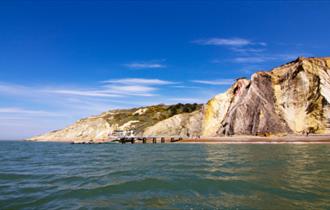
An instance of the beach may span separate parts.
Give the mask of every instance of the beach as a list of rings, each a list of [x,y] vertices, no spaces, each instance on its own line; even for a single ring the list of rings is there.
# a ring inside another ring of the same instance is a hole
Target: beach
[[[269,137],[249,136],[239,136],[223,137],[191,138],[188,139],[186,138],[181,141],[178,142],[180,143],[197,143],[204,144],[202,143],[209,144],[330,144],[330,135],[311,135],[307,136],[299,135],[289,135],[287,136],[273,136]]]

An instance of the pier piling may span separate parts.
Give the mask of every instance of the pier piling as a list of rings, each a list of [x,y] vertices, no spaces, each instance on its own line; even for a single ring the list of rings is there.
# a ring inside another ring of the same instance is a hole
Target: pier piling
[[[135,139],[132,137],[130,140],[132,145],[133,144],[135,143]]]

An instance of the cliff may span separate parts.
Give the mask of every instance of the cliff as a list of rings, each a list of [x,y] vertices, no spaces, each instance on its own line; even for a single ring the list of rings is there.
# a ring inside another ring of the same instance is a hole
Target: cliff
[[[160,105],[130,109],[109,111],[96,116],[80,120],[67,128],[31,138],[31,140],[48,140],[61,141],[106,139],[117,132],[134,132],[134,135],[155,136],[200,136],[249,135],[259,135],[263,136],[311,133],[329,133],[330,111],[330,58],[298,58],[298,59],[267,72],[258,72],[252,75],[250,80],[243,78],[238,79],[225,93],[217,95],[202,106],[197,104]]]
[[[78,121],[70,126],[64,129],[52,131],[48,133],[28,139],[34,141],[78,141],[101,140],[105,140],[112,136],[131,135],[135,135],[142,136],[146,129],[150,127],[151,128],[159,122],[169,120],[171,121],[172,117],[185,116],[202,108],[202,104],[185,104],[165,105],[162,104],[158,105],[128,109],[121,109],[108,111],[96,116],[89,117]]]
[[[281,135],[291,133],[300,133],[309,132],[326,133],[328,132],[330,89],[330,58],[298,58],[297,60],[276,68],[269,72],[258,72],[252,75],[251,80],[243,79],[238,79],[234,85],[225,93],[216,96],[205,105],[204,119],[202,125],[202,135],[207,136],[236,135]]]

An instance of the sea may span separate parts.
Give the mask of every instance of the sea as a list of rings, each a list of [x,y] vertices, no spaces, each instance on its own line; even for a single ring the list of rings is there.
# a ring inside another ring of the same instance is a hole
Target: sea
[[[11,141],[0,141],[0,210],[35,209],[187,209],[264,209],[268,210],[303,209],[330,209],[330,145],[297,145],[289,144],[281,145],[261,144],[224,145],[218,144],[104,144],[80,145],[63,143]]]

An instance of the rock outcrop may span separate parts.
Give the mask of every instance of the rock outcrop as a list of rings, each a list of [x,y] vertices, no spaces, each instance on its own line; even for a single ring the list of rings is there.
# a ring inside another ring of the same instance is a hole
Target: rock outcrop
[[[239,79],[236,82],[226,93],[218,95],[209,101],[205,107],[205,113],[202,125],[202,134],[206,136],[237,135],[281,135],[291,133],[298,133],[311,132],[326,133],[328,128],[330,91],[330,58],[298,58],[298,59],[285,65],[276,68],[269,72],[258,72],[252,75],[251,80]]]
[[[106,140],[112,137],[126,135],[133,135],[142,136],[145,132],[150,134],[147,135],[152,135],[153,132],[149,133],[150,129],[159,133],[164,133],[157,126],[159,122],[167,122],[166,120],[176,125],[165,131],[169,134],[182,133],[184,128],[176,128],[180,125],[191,124],[200,122],[200,120],[191,120],[197,115],[192,113],[200,113],[202,106],[201,104],[185,104],[165,105],[161,104],[152,106],[129,109],[122,109],[105,112],[99,115],[86,118],[80,120],[68,127],[60,130],[52,131],[48,133],[28,139],[34,141],[86,141],[95,140],[99,141]],[[189,127],[189,131],[197,133],[201,130],[194,131],[195,127]],[[179,124],[175,124],[178,120]]]
[[[238,135],[262,135],[260,136],[312,133],[330,133],[330,58],[300,58],[267,72],[257,72],[251,76],[251,80],[240,78],[224,93],[217,95],[202,106],[197,104],[160,105],[130,109],[109,111],[96,116],[80,120],[67,128],[31,138],[31,140],[46,140],[61,141],[84,140],[95,140],[106,139],[118,131],[123,132],[132,131],[135,135],[152,136],[211,136]]]
[[[191,113],[186,113],[175,115],[172,117],[165,120],[161,121],[150,127],[146,128],[143,134],[145,136],[177,136],[188,137],[199,136],[201,132],[201,124],[203,117],[203,113],[199,110]]]
[[[78,141],[101,140],[105,140],[109,138],[109,133],[113,132],[113,128],[107,121],[107,120],[102,117],[97,116],[95,117],[91,117],[83,119],[78,121],[72,125],[66,128],[59,130],[52,131],[43,135],[33,137],[27,140],[40,141],[61,141],[65,142],[72,141]]]

